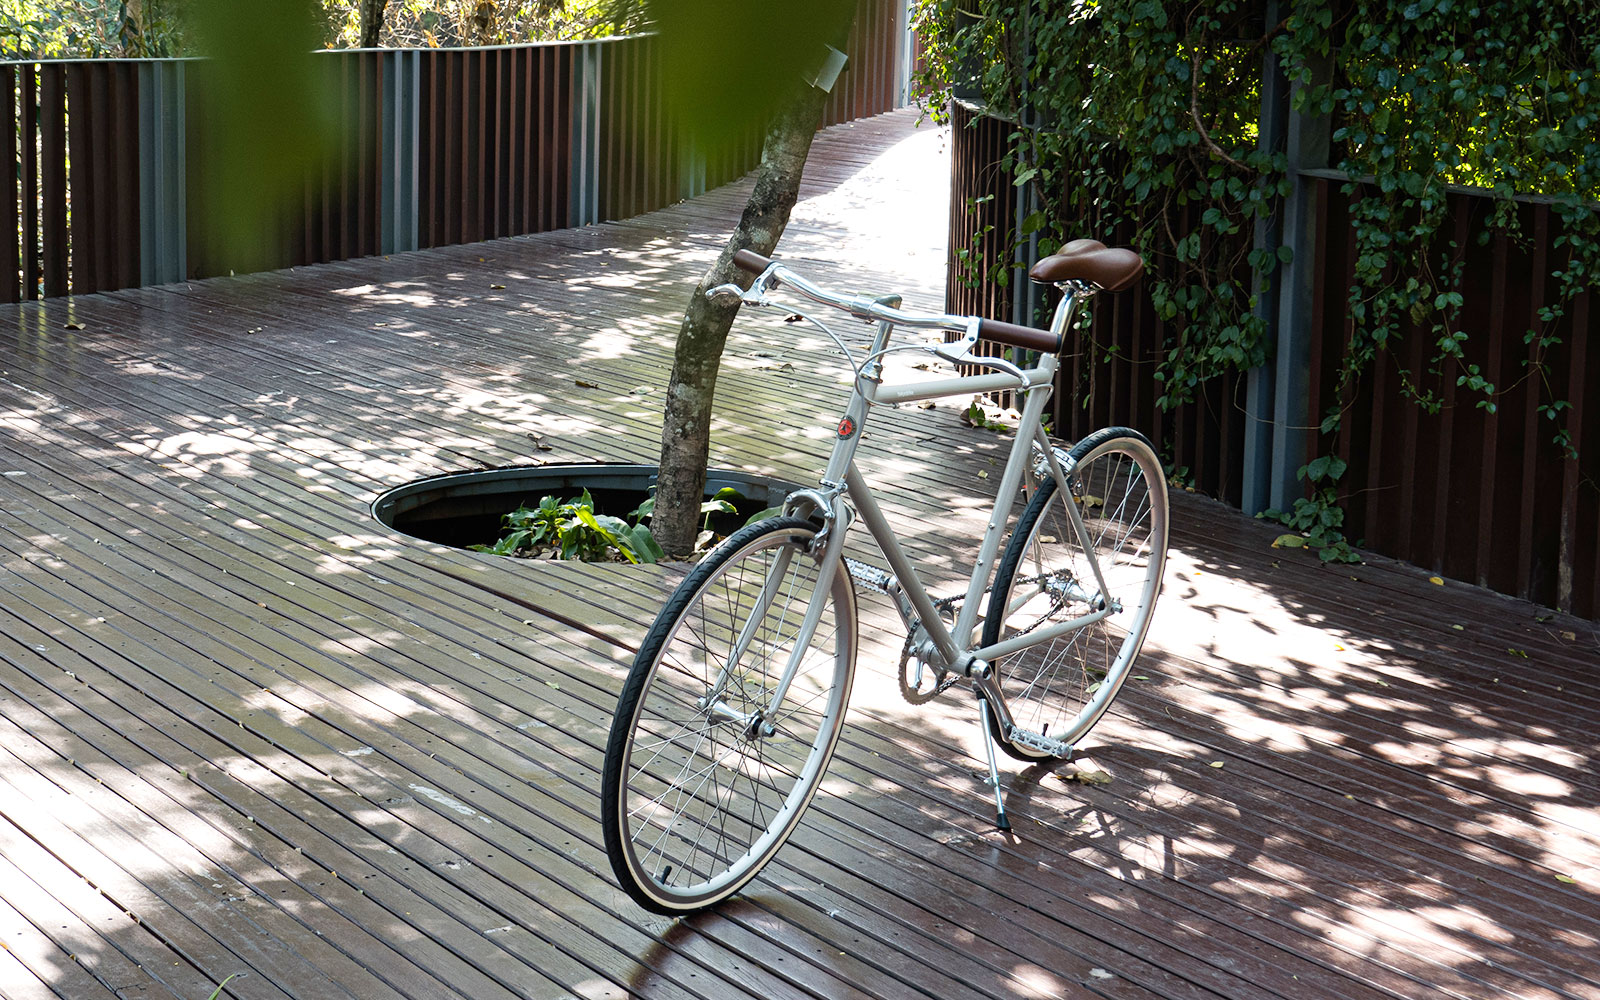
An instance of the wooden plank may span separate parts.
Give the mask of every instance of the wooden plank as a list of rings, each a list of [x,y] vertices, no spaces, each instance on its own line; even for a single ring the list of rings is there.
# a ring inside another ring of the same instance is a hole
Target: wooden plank
[[[1092,763],[1114,775],[1102,789],[1002,767],[1016,835],[992,831],[969,698],[950,698],[913,712],[897,695],[898,616],[877,596],[863,595],[863,651],[852,712],[830,780],[799,833],[742,901],[679,924],[642,915],[613,886],[593,815],[601,747],[621,676],[674,571],[517,564],[415,542],[374,527],[364,511],[377,489],[423,470],[564,456],[652,457],[677,310],[742,203],[745,185],[630,223],[235,279],[80,298],[72,307],[85,330],[60,333],[61,303],[30,306],[0,343],[0,409],[18,433],[0,444],[0,725],[68,764],[60,793],[92,806],[92,816],[57,806],[51,818],[140,891],[178,893],[183,879],[118,847],[144,821],[175,865],[215,865],[256,895],[233,905],[282,945],[279,988],[308,995],[329,979],[362,996],[513,995],[1004,997],[1037,993],[1210,998],[1600,996],[1589,955],[1600,942],[1582,874],[1599,856],[1600,779],[1584,764],[1600,695],[1587,626],[1381,561],[1334,571],[1268,548],[1274,530],[1189,493],[1176,496],[1173,575],[1147,657],[1097,736]],[[845,372],[823,347],[746,316],[730,344],[717,451],[736,464],[814,472]],[[886,502],[922,557],[956,563],[989,481],[972,479],[1007,442],[960,426],[951,410],[876,412],[869,431]],[[875,196],[837,187],[877,155],[823,135],[786,252],[824,280],[894,288],[939,308],[924,256],[867,256],[860,225]],[[193,927],[240,955],[239,924],[162,916],[155,926]],[[910,118],[840,132],[852,144],[897,142]],[[556,451],[531,449],[527,432],[544,432]]]
[[[208,737],[191,729],[191,723],[168,709],[183,710],[186,694],[149,701],[134,726],[120,726],[128,701],[142,701],[144,695],[112,701],[98,692],[118,685],[104,667],[116,665],[117,655],[108,651],[93,661],[77,660],[67,674],[47,667],[45,677],[72,679],[60,693],[72,710],[103,725],[102,734],[139,733],[142,751],[157,759],[228,806],[220,812],[196,806],[194,796],[181,793],[174,798],[195,811],[196,822],[212,827],[209,834],[195,835],[195,844],[206,844],[223,869],[242,883],[242,898],[282,907],[298,919],[316,921],[310,931],[292,939],[298,947],[316,949],[323,943],[361,955],[385,982],[409,995],[428,995],[446,983],[469,983],[471,974],[448,965],[441,980],[418,971],[439,961],[436,944],[383,906],[414,907],[416,915],[427,918],[426,901],[385,893],[370,895],[362,888],[371,872],[338,851],[321,853],[284,838],[294,825],[277,821],[306,804],[303,794],[266,769],[247,765],[249,751],[235,757],[240,742],[227,734],[226,752],[219,754],[208,746]],[[348,918],[382,935],[382,948],[361,947],[340,922]],[[244,777],[231,784],[208,761],[228,759],[227,772]],[[172,796],[170,778],[155,782]],[[360,974],[339,981],[357,985],[364,977]],[[345,879],[330,879],[330,872],[345,871]],[[323,867],[330,860],[342,867]],[[326,967],[338,969],[337,959]]]

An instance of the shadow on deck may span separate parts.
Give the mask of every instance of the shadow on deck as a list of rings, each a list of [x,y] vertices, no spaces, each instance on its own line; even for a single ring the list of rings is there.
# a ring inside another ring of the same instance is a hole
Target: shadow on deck
[[[7,307],[0,354],[0,995],[205,998],[225,976],[235,997],[1224,997],[1600,997],[1600,779],[1596,779],[1597,627],[1381,561],[1340,569],[1268,547],[1275,532],[1207,499],[1178,495],[1170,574],[1146,660],[1093,741],[1109,785],[1087,786],[1040,767],[1006,774],[1015,835],[992,830],[971,706],[956,697],[919,712],[898,696],[892,611],[868,601],[867,644],[841,752],[802,830],[746,895],[717,912],[676,923],[641,913],[611,883],[596,819],[600,749],[631,649],[673,581],[666,570],[515,564],[401,538],[370,520],[366,505],[386,487],[439,471],[540,461],[653,459],[677,315],[744,198],[741,185],[623,224],[245,277]],[[785,251],[842,286],[905,291],[911,306],[941,305],[944,154],[939,136],[898,113],[823,134]],[[847,371],[819,338],[749,319],[731,340],[714,438],[717,463],[793,478],[817,474]],[[941,407],[880,414],[869,445],[890,512],[918,555],[955,575],[1003,443]]]

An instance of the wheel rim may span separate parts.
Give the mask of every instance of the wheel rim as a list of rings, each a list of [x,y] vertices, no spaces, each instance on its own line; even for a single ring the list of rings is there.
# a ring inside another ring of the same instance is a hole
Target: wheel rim
[[[1073,501],[1078,504],[1099,560],[1101,573],[1116,611],[1102,621],[1009,656],[999,666],[999,685],[1016,727],[1027,733],[1069,745],[1079,741],[1103,714],[1125,680],[1147,630],[1164,565],[1167,534],[1165,487],[1154,455],[1141,440],[1120,438],[1089,448],[1076,463],[1071,476]],[[1062,500],[1052,481],[1045,486],[1048,507],[1032,524],[1026,548],[1009,580],[1004,600],[1005,619],[986,642],[1085,614],[1102,598],[1099,584],[1081,551]],[[1008,749],[1016,755],[1033,760],[1050,755],[1017,739],[1008,739]]]
[[[854,613],[848,580],[837,574],[829,604],[775,718],[757,718],[784,666],[817,579],[818,565],[805,550],[814,532],[808,528],[792,528],[759,536],[720,562],[684,608],[665,637],[634,712],[617,811],[628,865],[643,891],[666,909],[688,909],[710,904],[738,890],[783,845],[816,788],[836,742],[849,689]],[[780,562],[787,562],[782,582],[745,655],[715,701],[706,701],[769,573]]]

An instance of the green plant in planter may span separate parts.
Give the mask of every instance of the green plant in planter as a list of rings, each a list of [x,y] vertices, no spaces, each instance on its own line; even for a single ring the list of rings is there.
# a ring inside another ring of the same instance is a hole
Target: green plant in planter
[[[585,489],[579,497],[565,501],[553,496],[543,496],[536,507],[521,506],[503,516],[503,536],[491,545],[473,545],[472,549],[499,555],[552,558],[595,562],[625,560],[630,563],[654,563],[664,555],[647,526],[641,522],[646,505],[633,512],[633,523],[614,516],[596,513],[591,495]]]
[[[624,560],[636,564],[652,564],[666,557],[646,522],[653,516],[656,500],[651,495],[624,518],[597,513],[591,496],[586,489],[579,497],[564,501],[554,496],[544,496],[536,507],[523,505],[503,516],[503,534],[494,544],[469,546],[474,550],[499,555],[599,562]],[[693,555],[702,554],[723,537],[713,527],[713,516],[737,513],[736,501],[747,499],[734,487],[725,487],[701,504],[702,525]],[[775,506],[756,513],[745,523],[751,523],[779,513]]]

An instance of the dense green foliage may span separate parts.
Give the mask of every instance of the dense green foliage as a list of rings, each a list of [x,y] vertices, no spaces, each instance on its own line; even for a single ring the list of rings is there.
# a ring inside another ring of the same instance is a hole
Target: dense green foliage
[[[1314,418],[1332,435],[1360,377],[1378,363],[1391,363],[1417,404],[1436,410],[1441,401],[1426,386],[1448,378],[1492,412],[1502,391],[1466,360],[1471,324],[1461,313],[1460,272],[1445,193],[1450,184],[1486,189],[1496,209],[1474,224],[1472,240],[1504,234],[1522,242],[1514,194],[1553,198],[1566,233],[1549,258],[1557,294],[1546,301],[1541,328],[1526,331],[1534,358],[1521,377],[1546,381],[1540,409],[1563,445],[1571,406],[1550,385],[1541,360],[1558,319],[1576,294],[1600,277],[1600,21],[1594,0],[1313,0],[1282,4],[1283,20],[1268,24],[1263,3],[1205,0],[1175,4],[1149,0],[918,0],[918,18],[931,52],[922,80],[936,116],[951,85],[1019,124],[1009,164],[1019,183],[1037,184],[1043,207],[1022,228],[1041,232],[1045,251],[1069,236],[1128,237],[1152,264],[1146,286],[1169,334],[1159,371],[1168,408],[1191,400],[1197,385],[1226,371],[1252,368],[1268,358],[1264,323],[1250,312],[1264,280],[1290,253],[1256,250],[1252,231],[1289,186],[1284,153],[1258,147],[1264,57],[1272,52],[1296,87],[1295,108],[1333,118],[1330,165],[1350,175],[1357,262],[1348,297],[1353,324],[1334,405]],[[1298,513],[1326,528],[1338,473],[1316,463],[1310,508]],[[1427,371],[1405,371],[1391,350],[1402,336],[1427,336]],[[1340,535],[1327,554],[1348,552]]]
[[[534,41],[575,40],[623,34],[637,27],[638,4],[619,4],[608,0],[388,0],[380,42],[383,47],[441,47],[524,43]],[[355,0],[320,0],[329,26],[329,47],[355,47],[359,37],[359,3]]]
[[[110,56],[144,57],[177,55],[183,50],[180,0],[0,0],[0,58],[12,59],[23,58],[105,57]]]
[[[190,27],[197,0],[0,0],[0,58],[140,57],[195,55]],[[603,37],[635,30],[643,14],[639,4],[623,0],[386,0],[380,43],[386,47],[439,47],[518,43]],[[316,22],[324,47],[354,48],[360,35],[360,0],[306,0],[305,13]]]

